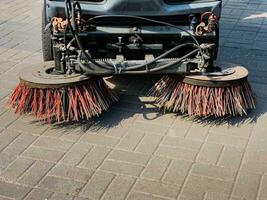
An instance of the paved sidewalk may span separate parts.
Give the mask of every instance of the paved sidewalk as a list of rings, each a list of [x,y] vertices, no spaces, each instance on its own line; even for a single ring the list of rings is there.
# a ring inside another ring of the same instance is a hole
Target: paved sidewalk
[[[152,99],[145,96],[145,91],[153,81],[143,78],[137,83],[131,78],[109,79],[112,85],[121,92],[122,100],[99,118],[89,123],[84,123],[60,126],[53,126],[41,124],[28,117],[19,117],[6,110],[6,98],[17,83],[18,72],[25,67],[42,62],[40,35],[40,20],[42,0],[0,0],[0,7],[0,193],[0,200],[18,199],[33,200],[66,200],[70,199],[81,200],[105,200],[109,199],[118,200],[267,200],[267,88],[267,0],[224,0],[223,11],[220,56],[219,60],[244,64],[250,71],[250,79],[257,94],[259,108],[247,117],[218,121],[193,121],[184,117],[160,113],[154,105]]]

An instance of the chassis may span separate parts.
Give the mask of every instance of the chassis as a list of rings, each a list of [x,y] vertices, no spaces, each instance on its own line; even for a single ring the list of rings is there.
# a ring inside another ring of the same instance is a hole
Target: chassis
[[[77,12],[73,12],[72,14],[76,21],[66,21],[66,3],[62,0],[44,0],[42,35],[44,61],[54,60],[56,71],[63,73],[71,73],[72,71],[85,72],[90,75],[137,74],[145,74],[150,73],[163,74],[182,73],[205,72],[213,71],[214,67],[213,63],[217,56],[219,41],[219,23],[221,12],[221,0],[195,0],[197,1],[176,0],[80,0]],[[75,33],[77,38],[73,35],[67,25],[73,22],[75,23]],[[80,48],[82,44],[83,52]]]

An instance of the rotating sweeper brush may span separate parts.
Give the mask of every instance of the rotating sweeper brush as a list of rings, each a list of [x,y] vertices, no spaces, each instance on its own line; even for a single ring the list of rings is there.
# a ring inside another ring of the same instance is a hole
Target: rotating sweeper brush
[[[45,61],[55,60],[53,64],[26,69],[20,76],[20,83],[11,96],[9,102],[15,109],[17,113],[31,113],[42,119],[49,121],[58,121],[87,119],[100,114],[110,106],[117,98],[104,82],[102,77],[115,75],[120,76],[127,74],[159,74],[166,75],[151,89],[150,94],[156,96],[158,105],[169,111],[186,113],[190,115],[203,117],[210,116],[221,117],[229,115],[233,116],[246,114],[248,110],[255,108],[254,98],[247,80],[248,73],[246,69],[229,65],[219,68],[214,66],[219,46],[219,23],[221,12],[221,0],[202,1],[156,0],[145,1],[141,0],[130,1],[126,0],[82,0],[78,1],[68,0],[44,0],[42,28],[43,55]]]
[[[92,78],[88,76],[77,74],[65,75],[67,74],[58,74],[54,73],[54,65],[48,62],[45,66],[41,65],[36,67],[29,67],[20,73],[20,82],[11,95],[8,103],[13,107],[15,107],[15,112],[21,114],[31,113],[41,120],[44,120],[49,122],[56,121],[67,121],[89,119],[95,116],[99,116],[104,111],[114,102],[118,100],[116,96],[108,87],[102,78]]]
[[[250,85],[247,80],[248,72],[244,67],[238,66],[234,66],[224,71],[211,73],[204,75],[174,76],[166,76],[157,82],[154,87],[150,90],[149,94],[156,97],[156,101],[161,108],[173,112],[188,114],[189,116],[206,117],[212,117],[239,116],[246,115],[249,110],[255,109],[255,102],[253,93]]]

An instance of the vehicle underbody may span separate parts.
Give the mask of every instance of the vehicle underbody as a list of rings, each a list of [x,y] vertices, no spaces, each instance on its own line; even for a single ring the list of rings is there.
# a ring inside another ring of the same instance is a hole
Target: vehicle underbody
[[[217,56],[218,48],[220,9],[221,11],[221,1],[187,1],[142,0],[128,1],[124,0],[86,1],[73,2],[72,5],[62,1],[54,1],[46,0],[44,9],[47,23],[46,28],[50,30],[52,41],[53,53],[50,60],[54,58],[56,71],[64,73],[81,72],[91,75],[136,74],[156,73],[160,74],[183,73],[213,72],[214,68],[213,63]],[[69,8],[69,18],[65,13],[65,7]],[[74,30],[67,25],[72,24]]]

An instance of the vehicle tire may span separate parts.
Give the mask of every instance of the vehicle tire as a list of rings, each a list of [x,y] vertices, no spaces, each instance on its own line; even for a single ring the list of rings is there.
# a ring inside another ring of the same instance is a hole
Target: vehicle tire
[[[46,26],[48,22],[47,23],[46,10],[46,4],[44,1],[44,5],[42,11],[42,28],[41,32],[42,36],[42,44],[43,60],[45,61],[49,61],[53,60],[53,43],[51,37],[51,33],[50,29],[46,30],[45,29]]]

